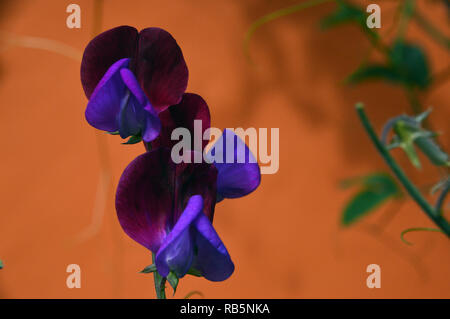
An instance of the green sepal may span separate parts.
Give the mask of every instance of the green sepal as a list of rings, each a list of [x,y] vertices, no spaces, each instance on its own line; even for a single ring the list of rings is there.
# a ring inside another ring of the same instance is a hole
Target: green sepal
[[[420,127],[420,121],[424,120],[428,114],[423,113],[417,117],[418,121],[417,126],[414,126],[401,120],[394,124],[394,128],[397,138],[400,142],[399,146],[403,149],[410,160],[415,167],[420,168],[421,166],[418,156],[415,150],[416,145],[424,155],[436,166],[450,166],[450,160],[449,155],[440,148],[438,144],[434,141],[434,137],[438,136],[439,134],[435,132],[425,130]]]
[[[135,135],[131,136],[127,142],[122,143],[122,144],[127,145],[136,144],[142,141],[142,136],[140,135]]]
[[[415,117],[416,122],[419,123],[423,122],[427,117],[428,119],[429,114],[433,111],[432,110],[430,107],[429,109],[423,112]]]
[[[147,274],[148,273],[152,273],[156,271],[157,271],[156,265],[155,264],[151,264],[151,265],[146,266],[143,270],[138,273],[143,273]]]
[[[450,159],[448,154],[442,150],[432,137],[418,137],[415,141],[415,143],[419,149],[423,152],[432,163],[437,166],[445,166],[450,167]],[[432,133],[434,132],[429,132]]]
[[[114,135],[119,135],[120,134],[119,131],[115,131],[113,132],[107,132],[107,134]]]
[[[190,268],[188,272],[187,273],[187,274],[192,275],[197,277],[201,277],[203,276],[201,272],[198,270],[194,268]]]
[[[179,279],[175,273],[171,271],[166,278],[169,283],[173,289],[174,293],[173,291],[174,296],[179,282]]]

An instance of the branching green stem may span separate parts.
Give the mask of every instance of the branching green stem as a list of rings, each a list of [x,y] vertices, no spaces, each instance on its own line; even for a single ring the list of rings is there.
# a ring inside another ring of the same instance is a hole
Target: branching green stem
[[[364,106],[360,102],[356,106],[357,112],[363,126],[377,150],[408,193],[434,223],[450,238],[450,223],[432,207],[413,183],[411,182],[383,144],[382,144],[374,130],[364,110]]]

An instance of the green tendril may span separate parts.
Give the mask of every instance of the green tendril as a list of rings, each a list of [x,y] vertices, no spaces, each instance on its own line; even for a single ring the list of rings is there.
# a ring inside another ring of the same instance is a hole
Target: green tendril
[[[408,245],[412,245],[414,244],[408,241],[404,238],[404,235],[411,232],[421,231],[438,232],[445,233],[440,229],[434,228],[420,227],[416,227],[414,228],[410,228],[403,231],[401,233],[400,237],[403,242]]]
[[[199,295],[200,297],[204,298],[204,294],[202,292],[198,291],[192,291],[188,293],[184,298],[184,299],[188,299],[193,296],[195,295]]]
[[[325,3],[334,1],[336,0],[309,0],[295,5],[272,12],[258,19],[251,25],[246,33],[244,41],[244,51],[247,57],[250,58],[249,51],[248,46],[249,48],[249,43],[252,36],[256,31],[258,29],[262,26],[272,21],[285,16],[290,15],[309,8]]]

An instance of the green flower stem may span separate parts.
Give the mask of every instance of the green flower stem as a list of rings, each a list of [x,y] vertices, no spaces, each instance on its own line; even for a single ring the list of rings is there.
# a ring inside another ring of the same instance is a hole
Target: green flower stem
[[[154,271],[153,273],[154,275],[154,279],[155,289],[157,297],[157,299],[166,299],[165,287],[166,279],[167,278],[162,278],[158,271]],[[155,263],[155,254],[152,253],[152,262]]]
[[[442,215],[438,214],[435,210],[422,195],[420,191],[416,187],[408,178],[396,162],[384,145],[382,144],[374,130],[364,110],[364,106],[359,102],[356,106],[356,110],[364,128],[378,151],[394,174],[405,188],[409,194],[435,224],[450,238],[450,224]]]
[[[244,51],[248,57],[249,56],[248,49],[249,42],[252,36],[258,28],[265,24],[269,22],[288,15],[328,2],[335,2],[335,0],[308,0],[310,1],[305,1],[295,5],[275,11],[268,14],[260,18],[253,23],[248,30],[245,36],[244,43]]]

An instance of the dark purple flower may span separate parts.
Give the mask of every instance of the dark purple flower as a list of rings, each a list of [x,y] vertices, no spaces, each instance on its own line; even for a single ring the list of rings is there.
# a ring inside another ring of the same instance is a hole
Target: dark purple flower
[[[174,164],[170,157],[170,150],[162,147],[139,156],[127,166],[120,179],[116,196],[116,209],[121,226],[130,237],[150,250],[156,255],[155,264],[160,275],[166,277],[172,270],[180,279],[191,269],[198,271],[207,279],[214,281],[226,280],[234,270],[234,266],[226,249],[212,225],[214,210],[217,199],[239,197],[248,194],[258,186],[260,181],[259,165],[248,161],[252,156],[248,148],[233,132],[225,130],[223,136],[215,144],[211,156],[216,156],[211,163],[186,163]],[[228,137],[236,141],[231,158],[237,159],[243,163],[218,163],[221,146]],[[240,159],[245,154],[246,162]]]
[[[130,136],[139,136],[148,143],[158,136],[161,129],[161,123],[157,114],[170,106],[180,103],[187,86],[188,72],[181,50],[171,35],[167,32],[158,28],[147,28],[138,33],[135,28],[127,26],[121,26],[102,33],[93,39],[85,49],[81,66],[81,79],[84,90],[89,101],[86,111],[86,118],[89,123],[96,128],[110,132],[118,132],[122,138]]]

